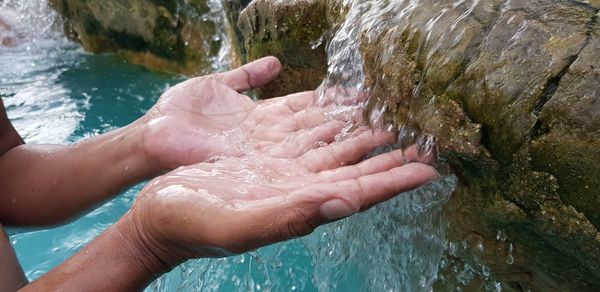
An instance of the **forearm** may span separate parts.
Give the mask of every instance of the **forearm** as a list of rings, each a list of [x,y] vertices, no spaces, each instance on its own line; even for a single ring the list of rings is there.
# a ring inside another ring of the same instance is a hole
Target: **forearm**
[[[145,246],[139,238],[139,233],[126,215],[124,217],[75,255],[59,266],[25,287],[20,291],[134,291],[141,290],[153,280],[173,267],[162,262]]]
[[[0,156],[8,151],[13,148],[24,143],[21,137],[16,131],[10,122],[6,114],[3,102],[0,97]]]
[[[10,239],[4,231],[2,225],[0,225],[0,253],[1,257],[0,266],[0,291],[14,291],[23,286],[27,283],[25,276],[18,262],[14,251],[10,243]]]
[[[152,163],[146,159],[140,147],[139,129],[134,124],[125,128],[120,129],[68,146],[34,145],[19,145],[0,157],[0,220],[4,225],[21,226],[40,226],[57,224],[71,218],[108,199],[125,187],[157,174],[158,170]]]

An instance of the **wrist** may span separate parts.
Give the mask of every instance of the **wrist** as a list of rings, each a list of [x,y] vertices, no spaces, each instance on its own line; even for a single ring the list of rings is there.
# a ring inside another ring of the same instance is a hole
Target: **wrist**
[[[140,224],[129,211],[115,225],[116,232],[122,242],[132,266],[139,270],[150,281],[157,278],[161,275],[168,272],[184,261],[175,257],[167,250],[150,234]]]
[[[155,254],[140,235],[140,234],[128,213],[115,224],[108,229],[74,256],[25,287],[23,291],[140,291],[161,275],[172,269],[175,265],[168,264]]]
[[[181,165],[179,162],[174,160],[172,156],[173,150],[169,146],[169,134],[172,130],[165,127],[162,122],[163,118],[154,118],[153,115],[156,115],[155,109],[152,109],[143,116],[127,127],[135,134],[137,145],[140,155],[145,162],[154,172],[152,176],[163,174]]]
[[[119,148],[127,153],[125,159],[121,162],[126,164],[126,169],[131,169],[135,172],[139,173],[142,179],[149,179],[161,174],[165,171],[156,157],[147,151],[147,149],[145,141],[146,117],[144,116],[131,124],[118,130],[116,138],[112,139],[123,143],[117,143]]]

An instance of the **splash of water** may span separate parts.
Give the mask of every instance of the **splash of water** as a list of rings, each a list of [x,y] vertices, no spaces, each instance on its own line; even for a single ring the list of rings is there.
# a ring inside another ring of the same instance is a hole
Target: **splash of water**
[[[369,124],[376,127],[397,127],[399,131],[399,141],[397,147],[404,149],[410,145],[417,144],[422,151],[427,153],[435,150],[435,138],[419,130],[415,125],[416,114],[412,109],[435,100],[435,94],[426,92],[421,86],[426,83],[425,79],[431,69],[452,61],[444,52],[458,45],[465,36],[465,28],[461,26],[469,18],[476,18],[489,12],[491,3],[475,0],[440,1],[418,0],[383,0],[379,1],[359,0],[340,0],[346,18],[335,29],[333,36],[327,45],[328,65],[327,76],[315,96],[316,104],[322,104],[333,96],[341,104],[350,100],[361,100],[359,106],[365,108]],[[388,232],[386,239],[409,242],[404,253],[400,251],[372,259],[376,263],[390,261],[390,254],[413,259],[417,264],[409,268],[395,262],[397,274],[390,273],[393,267],[371,267],[375,272],[372,277],[379,280],[368,290],[411,291],[431,290],[436,277],[439,285],[449,289],[460,289],[475,281],[482,282],[480,288],[491,291],[498,291],[503,287],[494,280],[489,268],[471,252],[469,247],[461,243],[448,242],[443,245],[443,256],[435,252],[426,253],[427,247],[414,245],[415,234],[402,238],[411,231],[399,229],[399,232]],[[438,226],[439,230],[420,229],[424,235],[437,236],[441,241],[445,241],[445,225],[436,225],[436,219],[426,216],[440,216],[444,222],[443,213],[436,215],[439,209],[433,208],[421,214],[411,214],[408,218],[426,217],[414,225],[418,228],[425,226]],[[403,69],[409,72],[420,71],[415,80],[402,80],[392,73]],[[512,243],[507,245],[506,263],[513,264]],[[326,278],[319,287],[323,290],[332,290],[323,288],[334,279]],[[411,60],[401,60],[403,51],[410,52]],[[449,195],[455,187],[449,183],[443,192]],[[430,267],[428,271],[412,274],[410,269],[419,269]],[[438,275],[438,269],[450,270],[450,275]],[[397,66],[409,65],[413,60],[418,69],[409,66],[402,68]],[[472,259],[471,265],[462,260],[460,256]],[[411,255],[406,250],[416,251],[416,255]],[[435,9],[424,14],[423,9]],[[428,20],[423,15],[432,15]],[[416,203],[411,200],[408,205]]]
[[[191,8],[194,5],[189,0],[185,0],[180,2],[182,3],[177,2],[180,13],[189,13],[188,17],[202,20],[200,21],[214,24],[215,31],[210,40],[205,43],[204,51],[208,53],[209,62],[211,65],[211,71],[206,73],[221,72],[231,69],[234,60],[231,42],[227,32],[232,24],[228,23],[223,6],[222,0],[210,0],[206,1],[209,11],[201,15],[195,15],[195,9]],[[207,52],[211,52],[210,43],[218,43],[218,51],[216,55],[211,55]]]
[[[307,247],[316,254],[313,258],[315,267],[314,282],[320,291],[343,291],[344,283],[338,277],[345,278],[352,274],[351,270],[357,268],[365,282],[359,284],[355,291],[423,291],[430,290],[437,277],[439,265],[444,250],[446,225],[441,206],[449,197],[448,191],[454,188],[456,177],[448,176],[435,183],[401,195],[390,201],[380,205],[365,213],[321,230],[318,237],[311,237],[305,240]]]
[[[227,32],[232,24],[228,22],[223,5],[222,0],[209,0],[208,3],[210,11],[208,14],[209,20],[214,22],[217,29],[213,37],[213,41],[220,41],[219,52],[211,61],[213,72],[220,72],[228,70],[233,66],[234,62],[233,50],[230,37]]]
[[[7,0],[0,3],[0,21],[7,23],[8,32],[15,41],[17,45],[26,41],[30,46],[43,46],[53,41],[64,37],[58,28],[61,26],[60,20],[57,16],[56,12],[49,7],[48,1],[25,1]]]
[[[400,131],[399,139],[401,148],[405,148],[416,143],[425,155],[431,155],[435,147],[435,138],[419,131],[410,125],[408,120],[397,121],[390,116],[391,108],[397,108],[398,104],[391,104],[386,95],[377,94],[382,90],[379,86],[379,81],[390,77],[383,73],[378,76],[376,81],[368,81],[365,69],[366,65],[363,59],[361,47],[371,44],[384,37],[389,40],[389,45],[374,57],[374,62],[382,65],[390,61],[396,49],[394,42],[408,27],[406,19],[420,5],[419,1],[392,0],[382,1],[366,1],[344,0],[342,4],[343,10],[347,10],[345,20],[340,24],[326,48],[328,56],[328,69],[326,77],[316,93],[316,103],[322,105],[328,100],[333,98],[339,105],[349,100],[360,100],[359,106],[365,109],[364,114],[372,127],[385,127],[389,129],[396,127]],[[411,108],[410,104],[413,99],[417,98],[418,94],[414,91],[411,95],[396,97],[397,102]],[[386,94],[398,94],[393,91]]]
[[[47,1],[15,1],[5,1],[0,4],[0,21],[6,24],[4,28],[0,28],[9,39],[8,46],[0,46],[0,62],[4,67],[0,76],[0,95],[4,99],[8,114],[15,126],[27,142],[34,143],[65,143],[83,118],[82,109],[87,105],[87,100],[77,100],[71,97],[68,89],[61,85],[58,81],[61,75],[66,69],[65,65],[73,62],[77,55],[82,54],[81,50],[68,41],[57,28],[61,25],[56,13],[48,5]],[[43,131],[39,129],[53,129],[53,131]]]

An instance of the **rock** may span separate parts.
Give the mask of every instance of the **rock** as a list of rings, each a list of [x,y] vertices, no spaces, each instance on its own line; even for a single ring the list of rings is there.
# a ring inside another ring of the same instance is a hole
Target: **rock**
[[[518,290],[600,290],[600,60],[599,1],[524,0],[510,1],[478,1],[422,0],[415,6],[412,1],[355,1],[370,18],[368,22],[354,22],[348,29],[361,29],[356,38],[341,44],[350,45],[357,42],[361,57],[364,76],[364,89],[371,94],[370,109],[385,105],[388,120],[400,125],[406,124],[437,137],[440,154],[451,166],[462,182],[446,206],[446,214],[451,223],[448,235],[451,242],[481,241],[484,248],[467,248],[461,253],[447,255],[450,263],[437,286],[447,288],[462,284],[451,279],[453,267],[466,264],[479,269],[480,283],[493,279],[506,288]],[[281,58],[287,71],[270,91],[261,93],[263,98],[315,87],[326,68],[325,53],[309,49],[311,42],[340,28],[342,22],[352,16],[350,8],[342,5],[353,1],[322,0],[282,1],[254,0],[239,18],[250,59],[272,54]],[[500,230],[503,240],[496,239]],[[507,252],[510,245],[510,262]]]
[[[65,18],[65,31],[73,38],[81,42],[86,50],[97,53],[118,51],[136,63],[140,63],[157,70],[189,74],[205,73],[211,70],[211,59],[218,55],[222,41],[216,38],[218,26],[210,16],[209,0],[179,1],[137,0],[111,0],[103,1],[73,0],[51,0],[52,6]]]
[[[596,22],[590,33],[590,39],[561,78],[553,95],[540,107],[539,114],[540,118],[535,137],[531,143],[532,164],[538,169],[555,174],[559,180],[561,187],[559,191],[562,199],[567,203],[582,211],[596,227],[600,226],[600,160],[600,61],[598,57],[600,53],[600,25]]]
[[[491,27],[476,59],[470,60],[461,78],[453,88],[463,103],[466,110],[488,131],[484,141],[488,147],[500,160],[507,161],[527,139],[537,120],[536,109],[551,92],[563,71],[568,69],[572,59],[577,55],[586,42],[588,29],[586,25],[593,15],[593,11],[572,4],[550,1],[516,1],[510,9],[500,14],[494,23],[486,24]],[[536,5],[535,12],[524,9]],[[537,20],[533,13],[546,16]],[[478,93],[475,97],[472,92]]]
[[[326,57],[324,45],[316,45],[325,33],[329,26],[325,14],[327,7],[326,0],[273,1],[267,0],[251,1],[249,6],[244,9],[239,18],[239,25],[244,37],[247,62],[269,55],[278,57],[284,65],[282,73],[274,82],[258,90],[258,96],[265,98],[280,96],[300,91],[315,89],[321,82],[325,76],[326,68]]]

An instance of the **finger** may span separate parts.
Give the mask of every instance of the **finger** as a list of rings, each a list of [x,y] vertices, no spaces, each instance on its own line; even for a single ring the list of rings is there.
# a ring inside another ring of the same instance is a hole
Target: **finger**
[[[357,212],[366,210],[376,204],[390,199],[399,194],[416,188],[436,178],[437,174],[436,170],[432,167],[428,165],[420,163],[413,163],[394,168],[387,171],[364,176],[358,178],[324,185],[320,188],[315,189],[316,192],[320,193],[324,201],[319,207],[321,216],[326,220],[335,220],[346,217]]]
[[[322,183],[309,186],[290,193],[284,198],[279,196],[266,212],[261,212],[272,224],[267,225],[275,228],[260,233],[265,234],[271,234],[271,242],[284,240],[308,234],[320,225],[346,217],[358,212],[366,210],[376,204],[390,199],[399,194],[413,189],[429,182],[437,177],[437,172],[433,167],[419,163],[412,163],[403,166],[353,179],[332,183]],[[266,203],[273,203],[270,201],[262,201]]]
[[[299,133],[293,133],[289,139],[272,148],[270,154],[276,157],[283,158],[295,158],[311,150],[321,146],[320,144],[324,144],[326,145],[334,141],[335,137],[341,130],[344,127],[344,123],[337,121],[333,121]]]
[[[300,154],[294,155],[283,155],[289,158],[296,157],[304,153],[313,148],[313,144],[320,141],[328,143],[332,142],[336,135],[340,133],[341,129],[344,127],[344,123],[337,121],[326,122],[321,124],[316,124],[312,127],[298,129],[294,124],[285,119],[278,124],[266,125],[261,124],[253,129],[249,130],[250,137],[256,140],[257,144],[264,140],[272,143],[264,144],[272,146],[279,144],[280,148],[286,148],[293,147],[298,148]],[[283,157],[273,152],[272,154],[278,157]],[[290,152],[282,149],[281,153],[286,152]]]
[[[361,162],[359,164],[342,167],[336,169],[328,170],[319,173],[319,180],[325,182],[334,182],[343,180],[354,179],[359,177],[381,172],[387,171],[393,168],[401,166],[405,163],[405,152],[402,150],[395,150],[393,151],[379,155]]]
[[[287,132],[293,132],[304,131],[302,130],[313,128],[328,121],[327,116],[318,108],[314,107],[310,107],[299,112],[293,113],[286,115],[278,115],[280,116],[273,115],[265,110],[261,115],[265,115],[269,117],[260,119],[260,125],[269,128],[273,128],[279,130],[284,130]]]
[[[353,179],[332,183],[323,183],[310,186],[291,193],[287,197],[285,201],[285,209],[282,205],[279,210],[287,210],[281,218],[284,223],[279,224],[282,238],[286,239],[308,234],[320,225],[346,217],[369,208],[376,204],[392,198],[397,195],[427,183],[436,178],[437,172],[433,167],[419,163],[413,163],[407,165]]]
[[[430,165],[434,165],[435,157],[431,152],[422,153],[417,145],[412,145],[405,150],[401,149],[397,149],[387,153],[381,154],[361,162],[359,164],[342,167],[335,169],[323,171],[319,173],[319,180],[325,182],[333,182],[343,180],[352,179],[371,174],[381,172],[413,162],[418,162]]]
[[[308,128],[314,127],[326,121],[327,116],[323,112],[321,108],[315,107],[311,107],[300,111],[294,114],[291,118],[284,121],[289,124],[289,127],[291,127],[298,131]]]
[[[307,104],[307,100],[312,99],[312,92],[308,91],[277,98],[256,101],[257,106],[252,118],[256,120],[255,124],[266,125],[264,126],[278,125],[284,123],[291,125],[294,125],[294,116],[296,113],[305,109]]]
[[[420,162],[425,164],[434,165],[437,158],[437,152],[435,146],[430,149],[423,149],[418,145],[415,144],[410,146],[405,150],[405,154],[404,163],[415,162]]]
[[[298,158],[298,162],[305,166],[309,171],[318,172],[325,170],[332,169],[342,166],[355,163],[361,159],[367,154],[377,147],[386,144],[394,143],[396,136],[394,133],[380,130],[372,130],[360,131],[356,130],[360,133],[341,142],[331,144],[328,146],[319,148],[308,152]]]
[[[283,129],[287,132],[295,132],[299,129],[295,120],[295,114],[298,112],[303,110],[312,98],[312,92],[309,91],[290,95],[283,97],[276,98],[265,100],[256,101],[257,107],[250,118],[254,120],[254,124],[264,127],[268,129],[275,127],[280,130]]]
[[[344,105],[330,104],[322,107],[312,104],[314,91],[308,91],[272,99],[259,101],[256,114],[260,118],[261,124],[268,126],[277,125],[283,125],[285,129],[289,128],[298,131],[314,127],[327,121],[335,120],[342,121],[354,121],[358,123],[363,122],[363,108],[360,104],[356,105]]]
[[[284,120],[283,122],[288,124],[288,127],[296,129],[296,131],[314,127],[325,122],[334,120],[346,122],[353,122],[359,124],[363,122],[362,114],[364,110],[362,107],[354,106],[332,106],[334,105],[323,108],[314,106],[311,106],[303,110],[296,113],[291,117]]]
[[[214,75],[219,81],[239,92],[247,91],[267,84],[274,80],[280,73],[282,66],[278,59],[274,57],[265,57],[252,62],[230,71]]]

